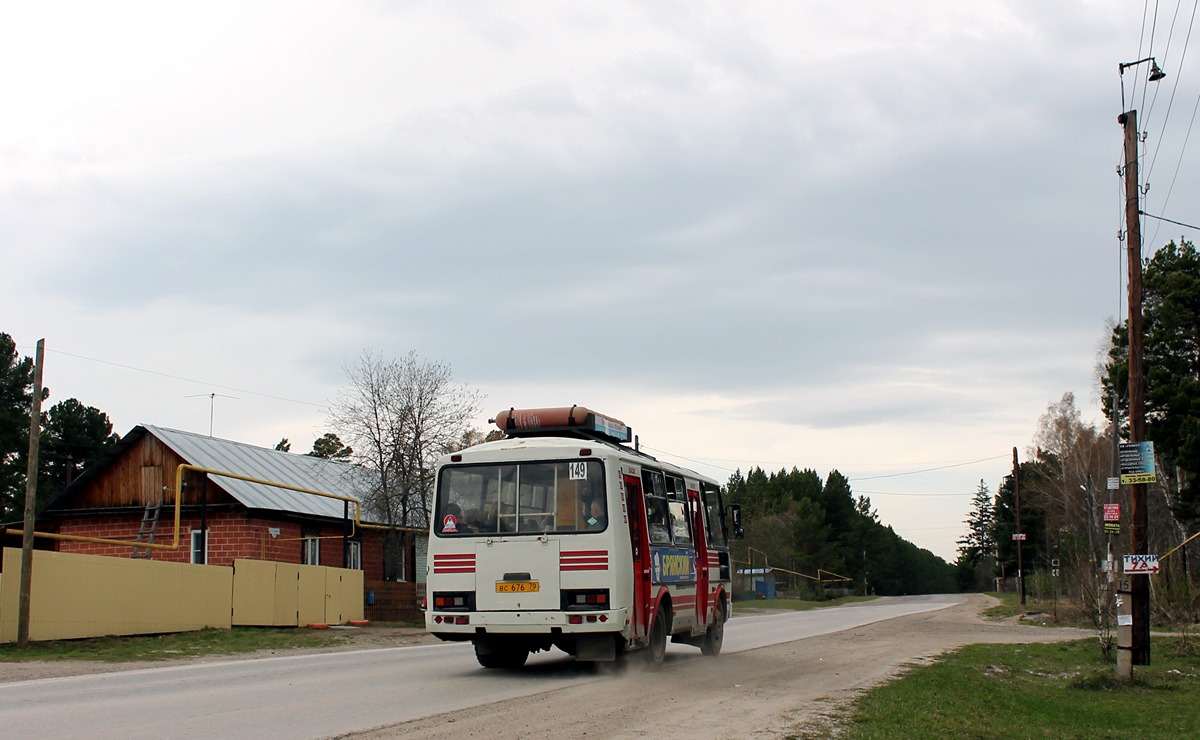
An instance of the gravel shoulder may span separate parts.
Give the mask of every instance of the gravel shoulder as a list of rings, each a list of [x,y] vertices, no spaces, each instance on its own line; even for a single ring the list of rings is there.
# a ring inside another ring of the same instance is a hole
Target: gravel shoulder
[[[346,736],[358,738],[387,738],[413,734],[428,738],[517,738],[559,736],[604,738],[681,737],[700,738],[757,737],[826,737],[835,732],[855,699],[866,690],[901,674],[906,668],[928,662],[941,653],[971,643],[1025,643],[1062,641],[1091,636],[1087,630],[1042,627],[981,618],[981,610],[997,602],[989,596],[972,595],[962,604],[936,611],[880,622],[828,635],[709,659],[674,660],[656,674],[633,670],[602,673],[602,681]]]

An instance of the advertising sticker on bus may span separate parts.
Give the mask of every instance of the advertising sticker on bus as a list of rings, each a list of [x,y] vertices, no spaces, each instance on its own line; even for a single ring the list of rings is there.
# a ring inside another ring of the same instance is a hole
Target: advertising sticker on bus
[[[652,561],[653,573],[653,581],[657,583],[674,583],[693,582],[696,578],[695,560],[693,550],[671,548],[654,548]]]

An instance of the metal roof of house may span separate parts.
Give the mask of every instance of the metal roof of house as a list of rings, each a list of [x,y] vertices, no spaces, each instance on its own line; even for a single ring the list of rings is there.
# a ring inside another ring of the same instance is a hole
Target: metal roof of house
[[[369,494],[370,484],[364,472],[348,464],[300,454],[289,453],[182,431],[147,425],[140,425],[185,460],[196,466],[293,486],[351,497],[361,501]],[[343,518],[344,501],[210,474],[208,478],[248,508],[279,511],[335,518]]]

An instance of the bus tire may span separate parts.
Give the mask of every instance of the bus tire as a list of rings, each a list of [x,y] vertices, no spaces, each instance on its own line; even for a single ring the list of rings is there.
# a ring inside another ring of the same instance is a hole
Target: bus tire
[[[475,642],[475,652],[477,660],[482,667],[492,669],[501,669],[514,670],[522,667],[527,661],[529,654],[529,650],[518,648],[509,648],[486,651],[481,651],[480,644]]]
[[[722,600],[719,605],[715,621],[707,629],[700,647],[703,655],[715,657],[719,655],[722,650],[724,626],[726,619],[726,609],[725,602]]]
[[[655,615],[651,628],[647,651],[647,661],[649,666],[656,670],[662,667],[665,659],[668,637],[668,614],[665,606],[660,606]]]

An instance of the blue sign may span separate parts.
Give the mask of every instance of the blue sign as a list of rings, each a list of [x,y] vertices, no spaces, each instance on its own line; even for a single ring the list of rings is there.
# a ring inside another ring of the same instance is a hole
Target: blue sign
[[[1156,479],[1155,462],[1153,442],[1146,441],[1131,443],[1120,443],[1119,448],[1120,478],[1121,485],[1153,483]]]
[[[657,583],[690,583],[696,580],[695,554],[693,550],[678,548],[654,548],[652,552],[652,559],[653,581]]]

